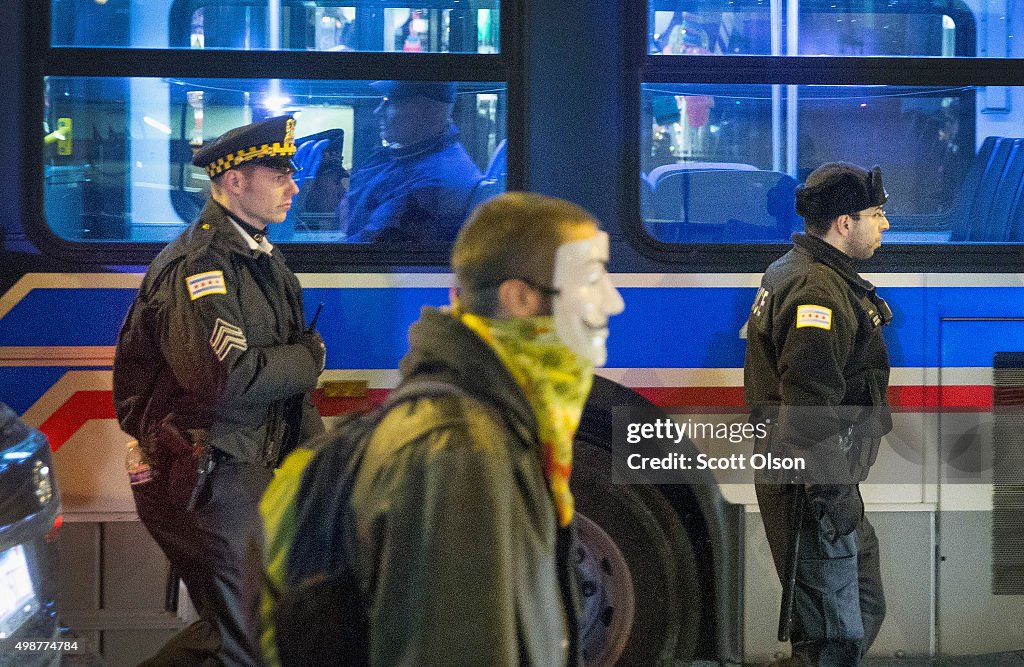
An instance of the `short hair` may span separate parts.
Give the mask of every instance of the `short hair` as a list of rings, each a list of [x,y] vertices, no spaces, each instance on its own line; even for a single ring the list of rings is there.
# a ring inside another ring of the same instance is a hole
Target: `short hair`
[[[559,246],[569,239],[572,231],[581,226],[598,227],[596,218],[579,206],[563,200],[527,192],[507,192],[480,205],[472,212],[453,245],[451,264],[460,289],[460,305],[465,311],[484,316],[494,316],[498,310],[497,295],[499,286],[506,280],[514,278],[522,279],[537,287],[550,287],[553,280],[555,255]]]

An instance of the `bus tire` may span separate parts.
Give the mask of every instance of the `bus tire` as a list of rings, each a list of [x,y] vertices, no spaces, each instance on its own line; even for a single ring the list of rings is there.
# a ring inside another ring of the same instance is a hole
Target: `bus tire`
[[[689,536],[673,507],[654,485],[613,485],[610,472],[611,456],[606,447],[577,438],[571,482],[576,504],[577,561],[582,580],[583,610],[581,637],[585,665],[665,665],[688,664],[696,652],[700,631],[702,603],[697,564]]]

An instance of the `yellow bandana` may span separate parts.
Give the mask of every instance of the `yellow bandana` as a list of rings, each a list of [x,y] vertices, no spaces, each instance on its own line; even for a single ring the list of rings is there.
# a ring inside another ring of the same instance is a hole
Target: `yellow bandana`
[[[593,365],[567,348],[556,335],[552,316],[542,316],[527,318],[493,319],[462,312],[457,317],[492,348],[523,390],[536,417],[543,458],[543,469],[551,490],[560,526],[567,527],[572,520],[574,503],[569,484],[572,463],[573,441],[593,379]]]

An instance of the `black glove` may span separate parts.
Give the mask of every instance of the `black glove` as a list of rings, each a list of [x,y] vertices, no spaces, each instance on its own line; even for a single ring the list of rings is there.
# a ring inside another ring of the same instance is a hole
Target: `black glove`
[[[814,514],[819,520],[825,518],[831,529],[826,532],[826,537],[831,541],[850,534],[855,531],[864,513],[864,505],[857,486],[851,485],[821,485],[814,484],[806,486],[806,496]]]
[[[318,373],[322,372],[325,368],[326,360],[326,349],[324,341],[318,331],[314,330],[309,330],[297,334],[293,339],[293,343],[301,345],[307,348],[314,360]]]

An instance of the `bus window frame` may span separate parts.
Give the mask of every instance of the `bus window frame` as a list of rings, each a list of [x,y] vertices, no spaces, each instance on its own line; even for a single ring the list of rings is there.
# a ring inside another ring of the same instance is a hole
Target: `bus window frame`
[[[26,30],[25,100],[22,121],[25,128],[37,126],[44,113],[45,77],[91,77],[130,78],[134,77],[227,79],[372,80],[384,79],[497,83],[506,88],[507,189],[521,189],[526,176],[523,146],[525,109],[523,68],[519,66],[522,24],[510,17],[521,16],[523,0],[506,0],[508,24],[500,30],[500,54],[279,51],[262,50],[97,48],[52,46],[50,24],[52,4],[47,1],[44,15]],[[86,265],[124,265],[149,264],[167,243],[161,242],[105,241],[75,241],[59,236],[48,225],[43,207],[44,195],[43,136],[25,131],[20,136],[25,163],[21,197],[23,202],[38,202],[35,210],[24,214],[24,233],[39,251],[55,259]],[[450,243],[406,248],[374,244],[281,242],[280,246],[294,269],[322,271],[405,266],[448,266]]]
[[[958,40],[956,57],[973,57],[977,38],[974,17],[968,5],[962,0],[953,0],[956,4],[945,9],[944,14],[950,16],[964,36],[964,40]],[[931,0],[918,0],[908,9],[913,0],[903,0],[898,8],[889,0],[867,0],[873,4],[869,7],[858,7],[856,13],[879,14],[924,14],[933,9]],[[800,14],[848,14],[847,7],[837,4],[831,0],[803,0],[800,9]],[[678,11],[678,0],[648,0],[648,21],[653,22],[655,12]],[[750,9],[767,10],[761,0],[730,0],[728,7],[730,11],[739,12]],[[905,56],[879,56],[885,58],[902,60]],[[793,57],[806,58],[819,56],[793,54]],[[675,57],[655,54],[647,54],[658,58]],[[700,0],[707,4],[712,4],[707,0]],[[823,56],[829,58],[845,56]],[[728,56],[734,58],[743,56]]]
[[[640,205],[641,93],[643,84],[720,84],[861,86],[866,85],[912,86],[1024,86],[1024,58],[926,57],[874,56],[659,55],[647,53],[648,28],[647,19],[666,0],[651,0],[646,17],[642,13],[629,32],[636,69],[625,73],[631,83],[627,122],[634,141],[621,186],[624,198],[623,238],[636,255],[628,260],[630,270],[670,266],[674,272],[738,272],[761,271],[792,246],[786,243],[746,244],[710,243],[676,244],[659,241],[647,232]],[[879,251],[862,266],[865,272],[1020,272],[1022,244],[984,243],[929,244],[884,243]]]
[[[192,17],[197,9],[216,4],[222,6],[248,6],[260,8],[266,7],[266,0],[175,0],[172,4],[170,22],[183,21],[185,25],[189,25]],[[427,0],[423,1],[407,0],[379,0],[369,4],[376,10],[403,8],[416,9],[453,9],[449,0]],[[361,0],[315,0],[313,4],[316,8],[347,7],[354,5]],[[307,7],[310,0],[281,0],[282,8],[290,6]],[[491,9],[502,6],[500,0],[473,0],[481,4],[490,4],[490,7],[477,6],[473,9]],[[187,31],[183,36],[185,41],[172,39],[172,48],[190,48]],[[461,55],[474,55],[467,52],[456,52]],[[364,53],[385,53],[370,51],[360,51]],[[503,53],[505,46],[503,42],[500,47]]]

